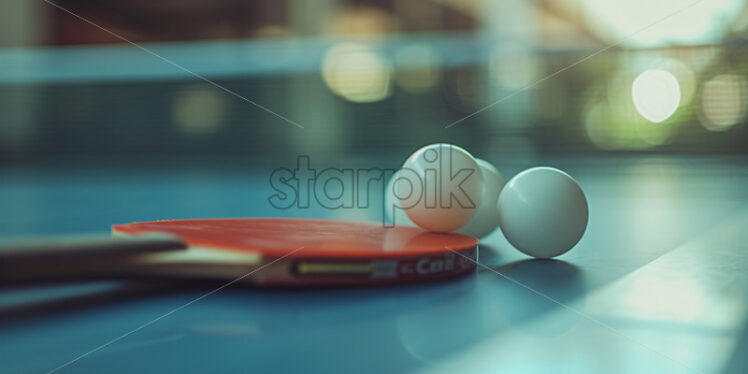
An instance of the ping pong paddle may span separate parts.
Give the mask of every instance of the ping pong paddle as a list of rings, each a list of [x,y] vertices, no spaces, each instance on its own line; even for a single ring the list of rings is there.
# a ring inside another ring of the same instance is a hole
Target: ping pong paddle
[[[241,218],[237,219],[200,219],[156,221],[112,226],[113,236],[122,243],[131,239],[152,240],[160,249],[155,251],[139,250],[127,255],[122,250],[118,255],[100,256],[85,260],[77,256],[75,269],[63,271],[64,275],[80,278],[171,279],[227,281],[265,286],[343,286],[422,281],[455,276],[475,271],[478,239],[460,234],[431,233],[414,227],[387,228],[375,223],[304,219],[262,218]],[[12,264],[3,264],[0,281],[6,284],[16,284],[42,280],[60,279],[54,274],[65,267],[47,264],[40,267],[29,261],[11,261]],[[184,246],[163,243],[176,238]],[[153,233],[172,235],[170,237],[154,239]]]

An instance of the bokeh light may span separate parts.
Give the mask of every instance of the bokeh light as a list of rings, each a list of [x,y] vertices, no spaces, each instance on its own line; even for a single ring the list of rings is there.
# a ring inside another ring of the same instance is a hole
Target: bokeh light
[[[361,103],[368,103],[382,100],[391,95],[391,82],[392,68],[389,62],[372,48],[364,44],[354,43],[340,43],[332,47],[327,51],[322,64],[322,77],[327,86],[336,94],[352,102]]]
[[[678,101],[670,100],[668,108],[671,113],[664,119],[657,123],[645,118],[634,103],[634,90],[632,82],[643,74],[636,75],[627,69],[614,75],[609,81],[590,89],[586,96],[589,98],[583,113],[584,130],[587,137],[597,148],[605,150],[638,150],[647,149],[668,143],[683,122],[683,118],[689,114],[688,110],[675,111],[678,107]],[[669,87],[669,94],[679,96],[681,90],[677,87]],[[664,117],[663,112],[656,113]]]
[[[391,14],[375,7],[362,5],[356,6],[346,6],[336,10],[327,25],[327,32],[334,35],[350,36],[354,35],[359,36],[374,36],[389,33],[397,30],[397,23]]]
[[[489,71],[492,78],[500,87],[510,90],[520,90],[534,83],[540,76],[541,66],[539,60],[527,47],[503,46],[500,48],[494,48],[490,56],[489,67]]]
[[[212,86],[206,85],[190,85],[176,92],[173,103],[173,118],[180,131],[186,134],[193,135],[199,135],[212,133],[217,131],[222,121],[226,114],[225,94]]]
[[[586,20],[597,34],[609,40],[632,46],[655,46],[676,43],[706,43],[716,41],[726,33],[730,24],[739,14],[740,10],[744,4],[744,0],[715,0],[695,2],[690,0],[652,1],[646,0],[583,0],[583,8]]]
[[[604,150],[609,150],[624,147],[626,140],[616,136],[615,132],[612,128],[608,128],[608,118],[610,118],[609,110],[603,101],[597,101],[589,104],[586,110],[584,119],[585,133],[589,140],[597,147]]]
[[[688,105],[692,100],[696,91],[697,81],[695,72],[690,66],[682,61],[675,59],[665,59],[656,63],[661,69],[671,73],[676,78],[680,88],[680,106],[682,107]]]
[[[714,77],[705,82],[702,87],[701,98],[701,108],[699,118],[702,125],[707,129],[713,131],[724,131],[740,122],[745,118],[748,101],[748,83],[744,76],[732,74],[722,74]]]
[[[638,112],[646,119],[652,122],[658,123],[663,121],[670,117],[676,111],[680,104],[681,96],[681,89],[678,81],[672,73],[664,70],[653,69],[642,72],[633,82],[632,87],[632,96],[633,102]]]

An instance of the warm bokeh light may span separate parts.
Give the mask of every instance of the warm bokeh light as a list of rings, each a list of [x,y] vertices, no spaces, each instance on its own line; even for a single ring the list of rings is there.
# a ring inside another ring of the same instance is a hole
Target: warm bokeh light
[[[636,95],[632,83],[644,74],[636,75],[627,70],[615,74],[609,81],[590,90],[586,95],[590,98],[583,112],[584,129],[585,134],[591,143],[600,149],[609,150],[632,150],[647,149],[668,143],[679,127],[684,117],[688,115],[688,110],[676,111],[679,102],[671,99],[665,105],[652,107],[651,103],[641,109],[635,105],[635,100],[647,100],[657,89],[646,91]],[[671,81],[668,90],[668,96],[679,96],[680,90],[677,85],[673,86]],[[652,120],[645,117],[642,112],[649,116],[660,115],[658,119],[666,117],[656,124]],[[637,90],[643,90],[645,85],[637,86]],[[656,96],[655,102],[661,101],[662,97]],[[647,72],[656,71],[661,70],[648,70]],[[645,74],[644,79],[648,79]]]
[[[366,36],[379,35],[395,31],[397,27],[396,23],[391,14],[375,7],[367,6],[347,6],[335,11],[326,27],[328,32],[335,35],[352,36],[350,35]]]
[[[632,96],[633,102],[638,112],[646,119],[652,122],[658,123],[663,121],[670,117],[676,111],[680,104],[681,96],[681,89],[678,81],[672,73],[664,70],[647,70],[639,75],[633,82],[632,87]]]
[[[502,88],[512,90],[520,90],[532,84],[540,78],[541,67],[538,58],[534,55],[525,47],[501,47],[493,50],[490,56],[490,67],[489,71],[493,80]]]
[[[682,61],[675,59],[666,59],[658,63],[661,69],[670,72],[676,78],[680,88],[680,106],[682,107],[688,105],[692,100],[696,91],[697,81],[695,72],[690,66]]]
[[[390,63],[381,55],[366,45],[354,43],[341,43],[332,47],[327,51],[322,64],[322,77],[329,88],[338,95],[352,102],[365,103],[380,101],[388,97],[391,92],[391,80],[392,68]]]
[[[215,132],[219,126],[226,113],[225,94],[212,86],[204,85],[189,86],[177,91],[174,98],[172,111],[174,120],[178,127],[183,133],[197,135]]]
[[[714,131],[723,131],[728,129],[741,121],[745,118],[748,102],[748,83],[744,76],[729,74],[725,74],[715,76],[703,84],[701,95],[701,109],[699,118],[701,123],[706,129]]]
[[[690,44],[714,42],[725,34],[732,20],[736,18],[744,4],[744,0],[716,0],[704,1],[682,0],[660,1],[638,0],[621,1],[617,0],[583,0],[583,8],[587,22],[591,25],[596,33],[611,41],[620,41],[623,45],[638,46],[655,46],[676,43],[686,43]]]

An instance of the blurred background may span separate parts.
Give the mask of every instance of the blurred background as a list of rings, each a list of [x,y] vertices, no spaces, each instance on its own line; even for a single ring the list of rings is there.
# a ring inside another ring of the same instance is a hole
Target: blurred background
[[[487,271],[457,282],[430,287],[307,292],[234,293],[223,291],[176,314],[98,353],[123,333],[189,300],[202,300],[197,292],[168,295],[122,288],[122,295],[105,296],[109,288],[0,292],[3,372],[47,371],[71,359],[95,353],[69,369],[85,372],[194,370],[396,372],[411,370],[479,370],[595,372],[684,372],[661,356],[670,356],[707,372],[748,373],[748,283],[746,275],[748,172],[748,3],[740,0],[0,0],[0,242],[16,237],[82,233],[109,234],[112,224],[168,219],[220,217],[307,217],[384,222],[383,185],[372,193],[371,209],[273,208],[267,199],[275,193],[267,180],[274,168],[295,168],[297,155],[310,155],[311,166],[398,168],[413,150],[434,142],[451,142],[496,165],[507,180],[528,166],[557,166],[574,176],[589,198],[590,224],[580,244],[560,261],[534,263],[512,248],[499,230],[481,241],[481,262],[595,318],[592,323]],[[455,366],[437,366],[458,356]],[[612,325],[613,336],[596,321]]]
[[[748,152],[748,48],[748,10],[744,0],[626,0],[312,0],[258,1],[232,0],[53,0],[61,9],[44,1],[5,0],[0,13],[0,162],[6,165],[80,163],[136,162],[142,165],[230,158],[244,162],[266,162],[264,156],[309,154],[321,157],[397,155],[400,159],[419,146],[440,140],[456,143],[485,158],[614,153],[683,154],[740,154]],[[212,81],[304,127],[299,127],[200,79],[184,69]]]

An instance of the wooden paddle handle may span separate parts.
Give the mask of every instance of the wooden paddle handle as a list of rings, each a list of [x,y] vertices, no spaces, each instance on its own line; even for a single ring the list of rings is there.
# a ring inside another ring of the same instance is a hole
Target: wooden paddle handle
[[[0,286],[4,287],[24,284],[89,279],[102,279],[116,277],[117,271],[129,259],[139,255],[168,251],[185,250],[188,246],[176,237],[165,234],[146,234],[134,236],[113,238],[109,237],[89,237],[59,238],[36,242],[25,241],[0,245]]]

